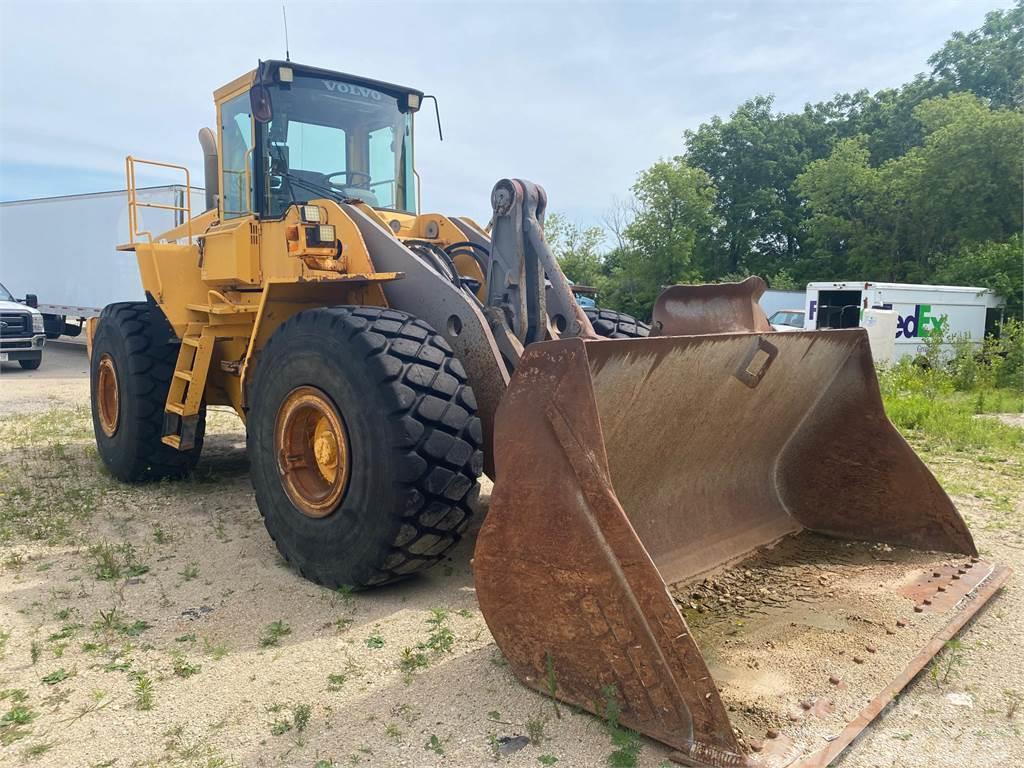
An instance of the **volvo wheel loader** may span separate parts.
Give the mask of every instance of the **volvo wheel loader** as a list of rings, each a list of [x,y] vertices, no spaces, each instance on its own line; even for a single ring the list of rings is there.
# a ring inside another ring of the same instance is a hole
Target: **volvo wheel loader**
[[[459,538],[476,506],[478,479],[484,471],[496,481],[472,562],[482,613],[515,674],[528,685],[673,746],[678,763],[706,766],[822,766],[831,761],[1007,579],[1007,570],[980,560],[970,533],[945,492],[885,417],[866,335],[861,329],[774,334],[756,301],[764,283],[670,287],[658,299],[650,328],[630,318],[583,311],[544,240],[545,192],[530,182],[505,178],[491,191],[491,223],[420,211],[413,162],[413,118],[425,97],[417,90],[287,62],[269,61],[214,92],[218,131],[202,130],[208,210],[198,214],[183,205],[180,226],[163,234],[145,231],[143,203],[135,196],[136,170],[149,161],[127,158],[130,242],[119,247],[136,255],[148,301],[110,305],[88,328],[93,422],[100,456],[112,474],[126,482],[180,476],[194,468],[202,448],[206,407],[231,406],[244,421],[256,502],[281,553],[306,577],[330,586],[367,587],[407,576],[438,561]]]

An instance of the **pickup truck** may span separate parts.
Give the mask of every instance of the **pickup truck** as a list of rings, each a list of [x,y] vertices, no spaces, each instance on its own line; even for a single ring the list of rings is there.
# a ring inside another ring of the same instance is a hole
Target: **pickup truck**
[[[42,314],[33,305],[35,296],[28,295],[24,303],[19,301],[0,283],[0,363],[17,361],[23,369],[34,370],[40,366],[46,339]]]

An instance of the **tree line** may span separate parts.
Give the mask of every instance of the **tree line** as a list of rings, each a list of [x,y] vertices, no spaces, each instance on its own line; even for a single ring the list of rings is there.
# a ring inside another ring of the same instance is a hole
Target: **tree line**
[[[728,118],[716,117],[685,134],[682,154],[658,161],[638,175],[628,199],[615,205],[602,227],[580,227],[558,214],[548,215],[546,235],[570,280],[598,288],[600,304],[646,318],[662,286],[678,283],[722,282],[757,273],[775,288],[798,288],[810,281],[842,279],[975,285],[992,288],[1006,298],[1010,315],[1021,316],[1024,266],[1022,161],[1024,141],[1024,0],[1008,10],[990,12],[978,30],[955,33],[928,61],[930,71],[901,86],[872,93],[840,94],[791,114],[774,111],[773,96],[758,96],[741,104]]]

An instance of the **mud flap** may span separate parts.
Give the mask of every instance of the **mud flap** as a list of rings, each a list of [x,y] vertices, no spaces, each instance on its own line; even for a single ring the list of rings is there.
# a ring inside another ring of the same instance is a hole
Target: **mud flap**
[[[734,655],[716,653],[728,638],[731,603],[715,603],[706,615],[693,609],[696,631],[680,611],[692,591],[730,583],[730,568],[764,569],[765,583],[778,584],[779,600],[750,624],[748,658],[755,658],[766,642],[779,652],[770,663],[784,665],[798,648],[787,640],[788,625],[803,627],[823,644],[822,658],[850,659],[834,644],[861,637],[861,626],[841,626],[859,611],[880,636],[878,655],[900,680],[923,653],[922,666],[938,649],[933,638],[965,621],[990,596],[1006,572],[979,562],[966,526],[939,484],[885,417],[865,333],[857,329],[824,333],[740,333],[633,340],[562,340],[528,346],[498,411],[495,432],[497,480],[476,548],[473,568],[482,612],[511,669],[523,683],[601,716],[613,698],[621,709],[620,723],[676,748],[682,761],[709,766],[828,764],[815,755],[825,741],[864,719],[863,703],[879,693],[878,670],[857,667],[843,672],[840,691],[820,664],[800,664],[778,685],[753,694],[780,726],[758,735],[758,721],[735,728],[727,711],[745,707],[744,669]],[[785,696],[811,695],[814,688],[836,700],[818,728],[786,728]],[[816,576],[823,567],[839,586],[787,586],[800,566]],[[836,626],[792,612],[800,595],[817,599]],[[889,627],[904,612],[912,626],[904,635]],[[736,565],[770,551],[769,563]],[[957,562],[923,552],[957,553]]]

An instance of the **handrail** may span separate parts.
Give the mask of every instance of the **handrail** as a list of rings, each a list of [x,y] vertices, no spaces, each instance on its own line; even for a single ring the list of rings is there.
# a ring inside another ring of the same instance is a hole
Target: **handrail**
[[[187,167],[182,165],[136,158],[130,155],[125,159],[127,183],[129,229],[130,243],[134,244],[137,237],[145,235],[152,244],[152,232],[138,230],[138,207],[145,207],[157,209],[177,211],[185,214],[189,246],[193,241],[191,222],[192,217],[191,208],[191,194],[190,173]],[[137,198],[137,188],[135,176],[135,164],[141,164],[174,169],[184,171],[185,185],[184,205],[179,206],[148,202],[140,202]]]

